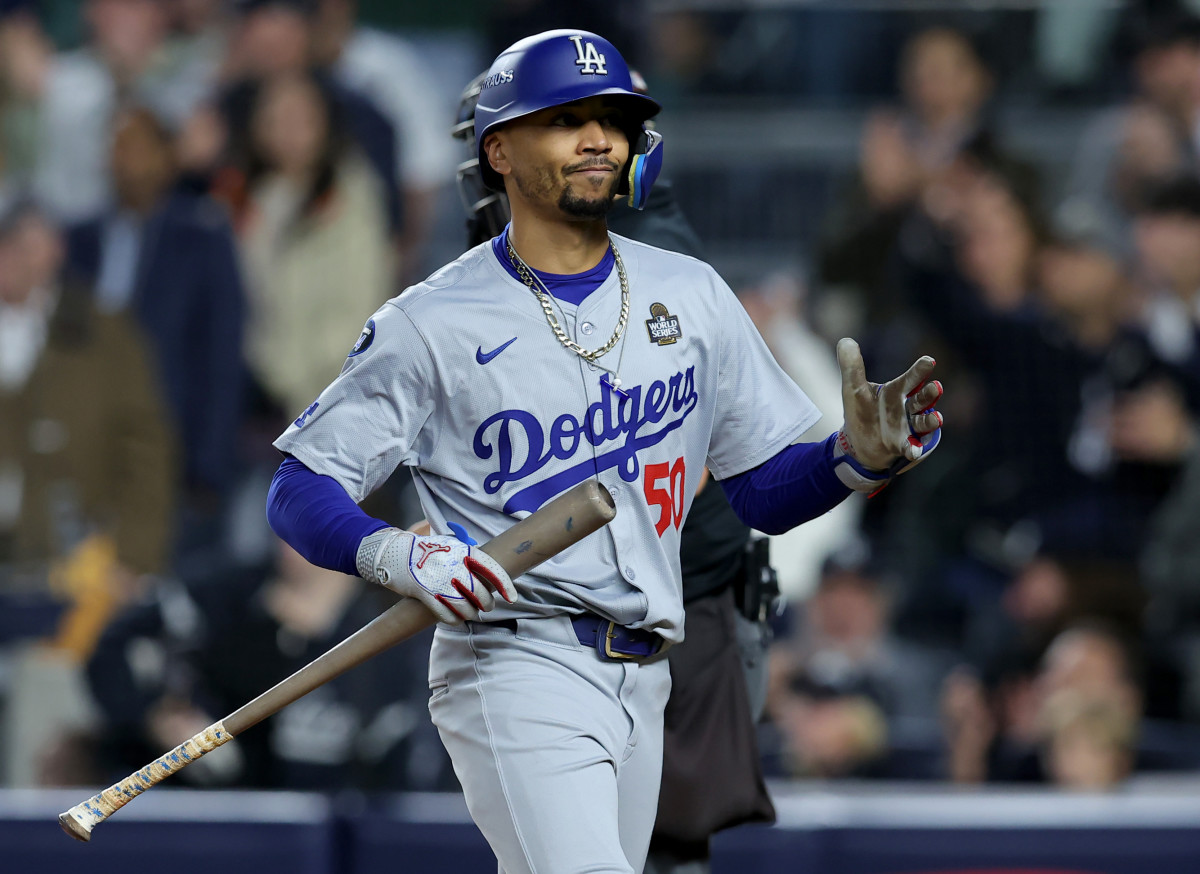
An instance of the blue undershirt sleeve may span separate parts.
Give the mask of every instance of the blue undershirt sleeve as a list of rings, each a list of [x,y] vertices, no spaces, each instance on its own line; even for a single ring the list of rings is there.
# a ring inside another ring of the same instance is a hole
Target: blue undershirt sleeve
[[[833,445],[836,433],[821,443],[796,443],[788,446],[760,466],[720,481],[734,511],[742,522],[766,534],[781,534],[802,523],[825,513],[844,500],[852,491],[839,480],[834,470]]]
[[[288,456],[274,475],[267,498],[267,519],[275,533],[312,564],[357,576],[356,555],[362,538],[389,525],[364,513],[333,477],[317,474],[293,456]]]

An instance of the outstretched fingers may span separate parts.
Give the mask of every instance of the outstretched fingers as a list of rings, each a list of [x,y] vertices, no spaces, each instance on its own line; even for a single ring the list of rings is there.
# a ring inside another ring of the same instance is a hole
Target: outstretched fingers
[[[934,406],[941,398],[943,391],[942,384],[937,379],[923,384],[911,392],[905,403],[906,412],[910,415],[925,412]]]
[[[901,376],[888,385],[890,386],[898,382],[901,394],[906,397],[912,394],[922,387],[934,369],[936,364],[935,360],[929,356],[922,356]]]
[[[843,397],[847,400],[856,393],[868,388],[864,364],[860,348],[856,341],[850,338],[843,338],[838,342],[836,350],[838,362],[841,373]]]
[[[934,408],[944,392],[940,381],[934,380],[923,384],[911,392],[905,403],[906,411],[909,417],[910,428],[914,435],[921,436],[928,434],[942,427],[943,419],[940,413]]]
[[[942,426],[943,420],[939,411],[931,410],[925,413],[920,413],[910,417],[910,424],[913,432],[917,435],[924,435],[933,432]]]

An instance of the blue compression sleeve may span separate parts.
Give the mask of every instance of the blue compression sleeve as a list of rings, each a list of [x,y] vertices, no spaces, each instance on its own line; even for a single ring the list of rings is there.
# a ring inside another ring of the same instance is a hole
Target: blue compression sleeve
[[[767,534],[780,534],[802,523],[825,513],[844,500],[852,491],[839,480],[834,470],[833,449],[834,434],[821,443],[802,443],[790,445],[758,467],[720,481],[734,511],[742,522]]]
[[[273,477],[267,500],[267,519],[277,535],[313,564],[357,576],[356,555],[362,539],[375,531],[388,527],[387,523],[369,516],[360,509],[335,479],[314,472],[296,458],[288,456]]]

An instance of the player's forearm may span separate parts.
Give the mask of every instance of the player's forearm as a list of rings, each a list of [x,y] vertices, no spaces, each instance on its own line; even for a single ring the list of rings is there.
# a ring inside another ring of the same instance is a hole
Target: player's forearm
[[[369,516],[359,508],[336,480],[316,473],[295,458],[289,456],[275,473],[269,492],[267,506],[268,521],[275,533],[312,564],[331,569],[353,576],[357,576],[356,555],[363,538],[376,531],[388,527],[387,523]]]
[[[780,534],[827,512],[846,498],[852,491],[836,476],[832,445],[835,435],[820,443],[801,443],[790,445],[763,464],[751,470],[720,481],[735,512],[744,523],[767,534]]]

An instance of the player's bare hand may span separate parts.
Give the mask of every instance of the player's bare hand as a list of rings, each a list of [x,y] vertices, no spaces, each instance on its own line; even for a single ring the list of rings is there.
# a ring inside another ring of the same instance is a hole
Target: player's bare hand
[[[384,585],[402,595],[418,599],[442,622],[454,624],[477,619],[495,606],[495,593],[511,604],[515,599],[515,588],[508,574],[486,553],[451,536],[437,535],[420,535],[394,528],[387,528],[365,537],[357,550],[357,569],[362,578]]]
[[[845,423],[836,443],[835,454],[848,456],[854,463],[853,469],[879,486],[895,473],[903,472],[933,451],[940,439],[942,415],[934,408],[942,393],[941,382],[929,379],[936,363],[929,356],[922,356],[902,375],[882,385],[867,380],[861,352],[853,339],[845,338],[838,342],[837,353],[842,376],[842,389]],[[865,482],[861,490],[871,490]]]

